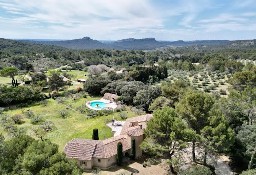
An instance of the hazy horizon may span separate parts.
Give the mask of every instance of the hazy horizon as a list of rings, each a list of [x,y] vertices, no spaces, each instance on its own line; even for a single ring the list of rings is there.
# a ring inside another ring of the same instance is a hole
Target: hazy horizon
[[[96,0],[92,1],[86,0],[65,0],[61,1],[57,0],[48,0],[36,1],[26,0],[22,1],[12,0],[0,0],[0,24],[1,22],[0,35],[1,38],[17,39],[34,39],[61,40],[78,39],[84,36],[88,36],[95,40],[106,41],[110,41],[131,38],[141,39],[142,38],[155,38],[159,41],[169,41],[182,40],[186,41],[201,40],[244,40],[256,38],[256,0],[227,0],[224,2],[220,0],[192,0],[188,1],[184,0],[142,0],[138,1],[134,0]]]

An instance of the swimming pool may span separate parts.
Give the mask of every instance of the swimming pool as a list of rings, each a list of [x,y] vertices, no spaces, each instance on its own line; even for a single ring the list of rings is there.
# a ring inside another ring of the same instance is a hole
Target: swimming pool
[[[106,103],[102,101],[92,101],[88,104],[93,108],[98,109],[102,109],[106,108]]]
[[[108,110],[115,109],[117,106],[115,102],[112,102],[108,100],[102,99],[100,100],[95,100],[87,102],[86,105],[89,108],[95,110]]]

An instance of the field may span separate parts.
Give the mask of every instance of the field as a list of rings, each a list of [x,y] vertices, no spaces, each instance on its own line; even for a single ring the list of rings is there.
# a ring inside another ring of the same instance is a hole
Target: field
[[[229,95],[228,89],[231,85],[227,82],[231,76],[231,74],[215,72],[209,72],[205,70],[200,72],[192,72],[176,70],[172,70],[168,72],[170,76],[166,79],[173,82],[176,80],[183,80],[188,83],[196,89],[199,90],[203,91],[207,93],[217,93],[221,95],[223,97],[227,97],[228,93]]]
[[[99,135],[100,139],[108,138],[112,136],[112,133],[110,128],[106,126],[106,123],[110,121],[114,118],[118,120],[121,120],[119,111],[112,114],[93,118],[88,118],[86,114],[81,113],[80,108],[86,108],[84,104],[87,101],[100,98],[93,98],[91,97],[75,99],[70,97],[71,98],[65,98],[53,100],[53,99],[48,100],[36,105],[28,107],[11,110],[4,113],[11,116],[18,114],[22,115],[24,123],[16,126],[20,128],[24,128],[27,134],[35,138],[37,138],[33,129],[37,127],[41,124],[36,125],[31,123],[31,119],[25,116],[27,111],[32,111],[36,116],[40,116],[44,121],[50,121],[54,123],[55,129],[52,131],[47,133],[44,138],[48,139],[55,143],[59,145],[59,150],[62,151],[64,147],[67,142],[74,138],[84,138],[91,139],[92,135],[92,131],[95,127],[99,129]],[[128,108],[124,111],[127,115],[129,118],[137,115]],[[3,130],[0,126],[0,132],[3,132]],[[65,117],[62,117],[63,112],[65,113]],[[7,136],[5,132],[5,136]]]

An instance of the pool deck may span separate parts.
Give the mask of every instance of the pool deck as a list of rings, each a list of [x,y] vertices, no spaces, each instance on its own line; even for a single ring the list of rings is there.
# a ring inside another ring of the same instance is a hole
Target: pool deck
[[[120,126],[116,125],[112,125],[112,122],[108,123],[107,126],[111,128],[113,133],[114,133],[114,136],[116,136],[120,135],[121,132],[124,124],[126,122],[124,121],[115,121],[121,124]]]

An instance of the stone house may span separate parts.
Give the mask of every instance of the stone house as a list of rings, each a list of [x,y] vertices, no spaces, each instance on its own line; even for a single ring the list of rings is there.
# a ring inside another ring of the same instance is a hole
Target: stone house
[[[120,135],[116,136],[103,140],[76,139],[69,141],[66,145],[64,151],[67,157],[70,158],[75,159],[80,166],[84,169],[91,169],[94,167],[98,167],[102,169],[105,169],[112,166],[112,165],[116,164],[117,152],[117,146],[120,142],[123,147],[123,155],[129,157],[132,153],[132,140],[135,140],[135,147],[136,153],[135,158],[139,158],[142,154],[142,151],[139,146],[142,142],[144,138],[144,129],[146,128],[146,124],[152,117],[151,113],[144,115],[127,119],[122,128]]]

